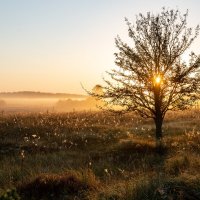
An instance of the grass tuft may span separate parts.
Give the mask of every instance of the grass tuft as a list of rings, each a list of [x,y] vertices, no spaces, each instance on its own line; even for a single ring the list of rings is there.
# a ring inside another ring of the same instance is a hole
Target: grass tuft
[[[65,197],[80,197],[84,198],[84,195],[89,192],[97,190],[99,184],[91,170],[79,172],[73,171],[69,171],[64,174],[60,175],[56,174],[44,174],[39,176],[32,181],[28,183],[23,184],[17,188],[19,192],[23,198],[24,199],[57,199],[61,199]]]

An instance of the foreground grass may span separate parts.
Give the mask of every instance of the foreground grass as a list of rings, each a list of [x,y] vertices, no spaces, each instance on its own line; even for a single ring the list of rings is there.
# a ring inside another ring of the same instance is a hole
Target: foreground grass
[[[154,127],[152,121],[148,120],[144,120],[133,114],[122,116],[110,115],[99,112],[90,112],[59,114],[30,114],[4,115],[0,116],[0,193],[3,195],[8,188],[16,188],[21,199],[86,199],[90,200],[141,199],[199,199],[200,195],[200,125],[199,121],[200,117],[200,110],[192,110],[183,112],[170,113],[166,118],[164,126],[164,143],[165,147],[163,155],[159,155],[156,151],[154,140]]]

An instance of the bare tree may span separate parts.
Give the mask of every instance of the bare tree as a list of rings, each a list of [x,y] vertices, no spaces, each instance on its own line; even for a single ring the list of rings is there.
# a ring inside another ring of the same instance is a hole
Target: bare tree
[[[189,48],[191,44],[198,35],[199,31],[199,25],[194,30],[187,27],[187,20],[188,12],[183,15],[177,10],[166,10],[164,7],[160,13],[155,15],[149,12],[145,15],[139,13],[134,24],[125,19],[128,26],[128,30],[129,36],[133,42],[132,47],[125,43],[118,36],[115,41],[119,52],[115,54],[117,67],[108,73],[112,79],[105,81],[107,86],[103,87],[104,94],[100,94],[90,93],[98,98],[104,99],[108,107],[111,109],[116,105],[120,107],[122,112],[137,111],[142,117],[154,119],[156,129],[155,134],[157,141],[161,141],[162,137],[162,125],[166,112],[170,110],[185,109],[189,108],[198,98],[198,94],[200,86],[200,57],[191,52],[188,63],[184,62],[182,58],[183,53]]]

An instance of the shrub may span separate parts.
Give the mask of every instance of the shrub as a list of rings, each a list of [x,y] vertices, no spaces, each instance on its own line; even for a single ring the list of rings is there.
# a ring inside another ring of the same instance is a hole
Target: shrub
[[[0,200],[20,200],[20,197],[17,192],[16,189],[10,189],[12,190],[7,190],[1,197],[0,195]]]
[[[78,172],[73,171],[69,171],[64,174],[60,175],[52,174],[45,174],[41,175],[32,181],[26,184],[21,185],[19,188],[20,194],[22,195],[24,199],[35,199],[39,200],[40,199],[61,199],[64,197],[75,196],[84,198],[84,195],[90,191],[96,190],[98,186],[98,182],[95,177],[91,170],[87,170],[87,173],[86,171]]]

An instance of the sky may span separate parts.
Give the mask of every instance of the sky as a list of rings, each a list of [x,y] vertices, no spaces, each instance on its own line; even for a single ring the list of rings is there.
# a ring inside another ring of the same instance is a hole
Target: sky
[[[118,34],[124,41],[128,40],[127,27],[124,18],[126,17],[132,22],[134,22],[137,14],[149,12],[159,13],[162,7],[178,9],[183,13],[189,8],[188,26],[193,27],[200,23],[200,0],[152,0],[150,1],[144,0],[47,0],[0,0],[0,92],[27,91],[58,92],[85,94],[81,84],[89,90],[97,84],[103,84],[102,77],[115,66],[114,61],[115,61],[114,54],[117,50],[114,40]],[[191,48],[195,53],[200,53],[200,35]]]

